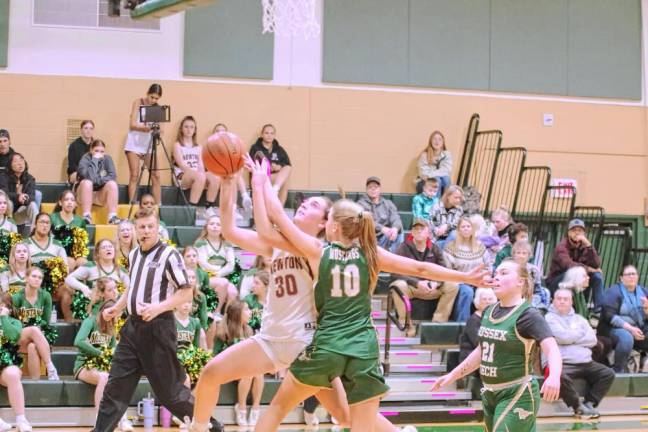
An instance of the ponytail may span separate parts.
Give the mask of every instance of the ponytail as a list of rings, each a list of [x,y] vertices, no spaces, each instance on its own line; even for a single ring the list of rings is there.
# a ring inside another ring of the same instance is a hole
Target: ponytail
[[[370,293],[373,294],[376,284],[379,271],[377,238],[376,238],[374,221],[371,213],[367,211],[362,211],[360,215],[360,224],[359,241],[361,246],[364,251],[366,256],[369,274],[369,285]]]

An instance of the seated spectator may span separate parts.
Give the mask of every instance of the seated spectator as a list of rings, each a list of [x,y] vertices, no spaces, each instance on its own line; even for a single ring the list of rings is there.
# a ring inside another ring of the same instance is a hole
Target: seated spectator
[[[73,242],[70,241],[71,230],[74,228],[79,228],[83,230],[87,230],[86,223],[84,220],[74,213],[76,206],[76,199],[74,194],[71,190],[67,189],[60,194],[57,203],[51,216],[52,230],[53,237],[64,245],[66,251],[69,271],[71,272],[87,263],[87,255],[74,257]]]
[[[15,152],[11,146],[10,137],[9,131],[5,129],[0,129],[0,177],[3,173],[11,171],[10,170],[13,156]],[[39,211],[42,198],[42,192],[36,189],[33,201],[36,203],[37,212]],[[11,213],[15,211],[15,209],[11,209]]]
[[[619,283],[613,285],[606,291],[603,306],[601,320],[598,327],[598,333],[602,336],[609,336],[612,340],[614,347],[614,372],[627,372],[627,364],[630,353],[633,348],[643,352],[648,351],[648,322],[646,318],[648,311],[648,300],[646,294],[646,289],[638,284],[639,277],[636,267],[629,265],[623,268]]]
[[[610,389],[615,377],[614,370],[592,360],[592,349],[597,343],[597,337],[589,322],[575,312],[572,306],[572,290],[560,288],[555,292],[553,301],[545,318],[558,344],[563,362],[560,389],[560,396],[579,418],[596,418],[600,416],[595,408],[600,402]],[[587,383],[587,390],[582,403],[574,383],[574,379],[584,379]]]
[[[292,170],[290,159],[286,151],[275,138],[276,134],[276,128],[271,124],[265,124],[261,131],[261,135],[250,149],[249,153],[252,158],[256,158],[259,151],[270,162],[271,180],[273,187],[277,193],[282,204],[285,204],[288,192],[288,181]]]
[[[396,285],[408,298],[421,300],[413,303],[413,309],[417,310],[417,303],[424,305],[423,315],[426,320],[431,318],[433,322],[447,322],[450,317],[458,290],[457,285],[452,283],[433,281],[402,275],[392,275],[392,285]],[[395,254],[422,262],[427,262],[439,265],[446,266],[442,251],[430,241],[429,228],[426,220],[420,219],[413,220],[411,239],[406,239],[398,248]]]
[[[140,196],[140,200],[139,207],[148,209],[153,210],[154,213],[160,216],[160,210],[158,205],[154,197],[151,193],[145,193]],[[167,241],[170,239],[170,235],[166,226],[166,222],[163,222],[160,217],[158,232],[159,236],[162,241]]]
[[[1,220],[0,225],[0,238],[8,233],[18,233],[17,225],[14,219],[12,218],[11,209],[12,206],[9,197],[5,191],[0,189],[0,216]]]
[[[11,158],[10,165],[5,173],[0,176],[0,189],[6,192],[9,197],[12,206],[14,219],[17,225],[24,225],[33,226],[38,210],[35,200],[36,180],[28,171],[28,166],[23,156],[19,153],[14,152]],[[30,231],[27,227],[26,232]]]
[[[548,290],[542,286],[542,271],[536,266],[530,262],[532,255],[532,249],[530,243],[524,239],[516,241],[512,248],[512,259],[521,266],[525,264],[533,285],[533,294],[531,300],[531,305],[539,309],[546,310],[550,304],[550,294]]]
[[[585,235],[585,223],[579,219],[574,219],[569,222],[567,235],[554,249],[551,261],[547,284],[550,291],[555,292],[564,277],[566,271],[571,268],[577,266],[581,266],[585,268],[589,277],[589,285],[588,290],[592,290],[595,309],[600,309],[603,301],[604,291],[604,284],[602,276],[601,263],[601,259],[595,249]],[[586,292],[584,296],[589,297],[589,292]]]
[[[68,181],[69,185],[75,185],[78,181],[78,166],[81,159],[84,155],[90,151],[90,145],[93,141],[93,134],[95,126],[92,120],[83,120],[80,125],[81,135],[68,145],[68,159],[67,161],[68,165],[67,169]]]
[[[437,196],[438,186],[438,180],[435,178],[425,179],[422,192],[413,197],[412,208],[413,218],[417,218],[425,220],[429,223],[431,208],[440,200]]]
[[[495,254],[507,244],[511,244],[508,237],[508,229],[513,223],[512,218],[507,208],[502,205],[491,214],[492,231],[489,235],[488,240],[480,238],[480,239],[491,252]]]
[[[478,288],[475,290],[474,301],[475,311],[467,321],[459,340],[460,351],[459,358],[459,364],[464,361],[473,350],[477,347],[478,341],[478,331],[480,327],[483,311],[489,306],[496,303],[497,301],[495,294],[491,288]]]
[[[404,239],[402,222],[396,206],[391,200],[386,199],[381,196],[381,183],[379,177],[372,176],[366,179],[366,194],[360,197],[357,202],[365,210],[371,213],[374,221],[378,245],[393,252]]]
[[[461,207],[463,200],[463,191],[458,185],[452,185],[447,188],[440,201],[432,208],[430,216],[432,233],[436,243],[442,249],[447,241],[453,240],[456,235],[455,231],[459,220],[463,214],[463,208]]]
[[[458,224],[456,239],[447,243],[443,251],[447,267],[462,272],[468,272],[481,265],[489,266],[488,257],[485,246],[476,239],[474,228],[470,220],[466,217],[460,217]],[[452,320],[458,322],[466,322],[470,315],[470,305],[472,301],[475,287],[466,284],[460,283],[458,287],[459,288],[452,316]]]
[[[178,183],[182,190],[190,189],[189,204],[197,206],[204,191],[207,187],[206,200],[207,207],[214,207],[220,186],[220,178],[212,173],[205,171],[202,159],[202,148],[197,141],[197,128],[195,120],[192,116],[187,116],[181,121],[177,135],[177,139],[173,149],[174,173]],[[204,218],[204,212],[201,212],[200,218]],[[196,218],[199,218],[198,211]]]
[[[452,155],[446,148],[444,135],[439,131],[434,131],[429,138],[427,146],[420,155],[418,161],[418,174],[416,188],[418,194],[422,192],[424,183],[427,179],[436,178],[439,184],[437,197],[440,198],[451,183],[450,177],[452,169]]]
[[[116,182],[116,171],[114,163],[110,155],[105,154],[106,148],[105,143],[100,140],[94,140],[90,146],[90,151],[81,158],[78,168],[78,178],[80,181],[78,188],[78,194],[84,220],[88,225],[93,223],[91,212],[92,205],[104,206],[108,206],[108,224],[119,224],[120,220],[117,216],[118,192],[118,186]]]
[[[508,226],[507,241],[502,245],[495,258],[494,267],[496,267],[507,258],[512,257],[512,245],[519,241],[528,241],[529,235],[528,227],[522,223],[515,223]]]
[[[122,220],[118,226],[116,240],[115,238],[115,243],[117,251],[116,255],[117,263],[125,272],[129,272],[129,254],[137,245],[137,241],[133,223],[129,220]]]

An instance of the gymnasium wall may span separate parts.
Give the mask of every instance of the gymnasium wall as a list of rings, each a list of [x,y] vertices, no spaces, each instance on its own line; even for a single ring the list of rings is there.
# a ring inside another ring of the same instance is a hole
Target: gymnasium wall
[[[97,124],[96,135],[108,143],[110,153],[117,162],[120,182],[127,182],[128,170],[122,148],[127,131],[129,109],[134,98],[143,96],[151,81],[160,81],[165,89],[162,102],[171,105],[174,122],[167,127],[164,136],[170,148],[179,121],[186,113],[196,116],[201,140],[216,122],[225,122],[247,142],[253,141],[261,125],[269,121],[277,125],[279,141],[288,149],[295,166],[292,182],[293,188],[361,190],[368,175],[381,175],[386,192],[412,191],[416,158],[433,129],[443,130],[458,165],[468,119],[473,112],[481,113],[483,128],[501,128],[504,133],[504,145],[528,147],[528,163],[551,165],[555,177],[575,178],[578,182],[578,204],[604,206],[609,213],[642,214],[644,197],[648,196],[648,112],[644,101],[632,102],[571,98],[555,98],[513,94],[388,87],[358,87],[322,84],[321,75],[321,39],[306,41],[275,36],[272,80],[200,79],[183,74],[185,21],[182,14],[162,20],[160,31],[117,31],[42,27],[31,25],[29,0],[11,2],[7,67],[0,72],[0,127],[10,128],[13,146],[27,155],[32,171],[39,181],[62,181],[68,119],[92,118]],[[554,127],[542,126],[543,113],[555,114]]]

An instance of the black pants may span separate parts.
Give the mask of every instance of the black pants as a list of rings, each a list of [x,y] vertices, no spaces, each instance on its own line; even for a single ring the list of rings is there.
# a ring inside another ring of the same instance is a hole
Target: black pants
[[[113,432],[127,408],[142,375],[146,375],[158,400],[176,416],[181,419],[187,416],[192,417],[194,399],[189,390],[183,385],[186,375],[176,356],[177,335],[173,312],[167,312],[146,323],[136,316],[130,316],[121,332],[121,338],[117,346],[113,359],[108,381],[103,394],[94,430],[96,432]]]
[[[597,362],[591,361],[592,362],[579,364],[563,364],[560,389],[560,396],[567,405],[575,410],[579,405],[579,394],[572,380],[581,378],[586,380],[587,384],[587,391],[584,397],[585,402],[592,402],[594,406],[597,406],[609,390],[615,378],[615,374],[612,369]]]

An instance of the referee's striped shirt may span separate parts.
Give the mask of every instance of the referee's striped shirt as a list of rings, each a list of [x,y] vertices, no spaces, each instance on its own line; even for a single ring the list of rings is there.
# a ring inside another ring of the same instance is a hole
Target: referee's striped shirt
[[[128,314],[140,315],[140,304],[145,303],[157,304],[172,296],[176,289],[188,284],[188,278],[183,260],[179,252],[174,248],[160,241],[147,251],[142,251],[139,246],[129,253],[130,273],[131,281],[128,300]]]

